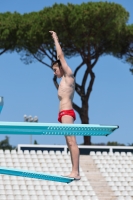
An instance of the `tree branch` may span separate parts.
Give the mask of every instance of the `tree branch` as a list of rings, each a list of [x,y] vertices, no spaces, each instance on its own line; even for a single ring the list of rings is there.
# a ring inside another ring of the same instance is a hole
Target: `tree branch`
[[[87,93],[86,94],[88,100],[90,95],[90,94],[92,90],[93,84],[94,84],[95,76],[94,72],[91,70],[90,74],[91,78],[89,85],[87,89]]]
[[[40,47],[39,49],[51,60],[52,63],[53,58],[52,60],[52,56],[51,58],[48,54],[44,49]]]
[[[82,63],[78,66],[74,72],[74,77],[76,77],[76,75],[79,69],[85,64],[83,60]]]
[[[78,93],[80,97],[82,94],[81,89],[82,89],[80,85],[76,83],[75,84],[75,90],[77,93],[77,95]]]
[[[9,48],[5,48],[1,53],[0,51],[0,55],[1,55],[8,50],[9,50]]]
[[[56,52],[53,48],[51,52],[50,47],[49,49],[47,44],[47,49],[50,54],[52,55],[52,60],[54,56],[55,60],[57,59]]]
[[[37,57],[36,58],[35,54],[33,54],[34,58],[38,60],[40,62],[45,65],[51,69],[51,66],[41,60]]]
[[[57,78],[54,74],[53,81],[56,88],[57,90],[59,86],[59,85],[57,81]]]
[[[80,113],[81,112],[81,108],[73,102],[73,107],[76,112]]]
[[[91,69],[94,67],[97,62],[99,58],[99,56],[97,56],[93,63],[91,65]]]

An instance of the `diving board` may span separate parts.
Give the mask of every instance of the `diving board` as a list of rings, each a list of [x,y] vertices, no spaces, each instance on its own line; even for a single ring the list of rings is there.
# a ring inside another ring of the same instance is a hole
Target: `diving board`
[[[0,96],[0,113],[1,113],[4,103],[3,97]]]
[[[119,126],[111,126],[95,124],[69,124],[51,123],[40,123],[22,122],[0,122],[0,134],[8,134],[27,135],[62,135],[69,136],[73,135],[80,136],[105,136],[109,135],[115,130],[119,128]]]
[[[0,174],[9,175],[16,176],[25,177],[37,179],[52,181],[58,182],[69,183],[75,180],[73,179],[75,178],[64,177],[66,176],[53,175],[53,174],[51,175],[46,173],[42,173],[38,172],[25,170],[14,168],[12,168],[0,167]]]

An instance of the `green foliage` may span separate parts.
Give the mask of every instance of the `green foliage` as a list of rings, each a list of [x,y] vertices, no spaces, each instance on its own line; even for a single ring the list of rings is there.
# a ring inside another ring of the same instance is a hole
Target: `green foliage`
[[[35,140],[34,139],[34,144],[38,144],[39,143]]]
[[[20,41],[23,37],[23,48],[24,46],[32,53],[37,52],[39,47],[43,45],[44,49],[54,48],[51,39],[51,37],[48,32],[50,30],[55,30],[58,34],[64,52],[66,56],[71,57],[75,55],[79,55],[82,50],[85,53],[92,52],[99,49],[100,50],[100,54],[110,52],[116,52],[120,51],[119,38],[122,33],[123,29],[125,29],[129,14],[125,10],[122,6],[113,3],[101,2],[94,3],[93,1],[88,3],[83,3],[80,5],[74,5],[69,3],[68,5],[56,4],[49,8],[45,8],[41,11],[37,13],[32,13],[23,15],[19,28],[21,32],[20,37]]]
[[[108,141],[107,146],[125,146],[125,144],[122,144],[115,141],[111,142],[109,142]]]
[[[20,21],[21,16],[20,14],[15,12],[14,14],[13,14],[9,12],[0,14],[0,49],[3,50],[12,51],[17,47],[18,37],[17,39],[18,24],[19,24],[21,20]]]
[[[30,63],[33,59],[33,54],[37,55],[41,61],[47,56],[45,50],[54,51],[54,45],[50,35],[48,31],[53,30],[57,32],[60,39],[61,45],[66,56],[69,58],[75,55],[94,55],[94,56],[108,53],[120,57],[124,54],[128,44],[125,40],[121,40],[126,34],[126,23],[128,19],[129,14],[121,5],[113,3],[105,2],[90,2],[86,3],[79,4],[76,5],[69,3],[67,5],[61,4],[55,4],[51,7],[47,7],[39,12],[33,12],[26,14],[21,15],[15,12],[14,14],[8,12],[0,15],[0,49],[9,48],[11,51],[15,49],[23,54],[29,60],[30,55],[31,57]],[[122,47],[124,42],[124,48]]]
[[[0,149],[6,150],[7,149],[11,150],[15,149],[15,147],[11,145],[10,145],[9,141],[9,137],[6,136],[4,140],[0,141]]]

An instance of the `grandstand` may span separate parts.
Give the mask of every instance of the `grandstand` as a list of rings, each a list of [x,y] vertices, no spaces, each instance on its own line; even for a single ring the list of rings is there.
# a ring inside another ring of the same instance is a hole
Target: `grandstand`
[[[80,167],[81,177],[82,177],[80,181],[74,181],[69,184],[57,182],[49,181],[45,181],[34,179],[19,177],[4,175],[0,175],[0,200],[66,200],[129,200],[133,199],[133,153],[132,155],[133,148],[130,147],[128,152],[124,152],[124,148],[122,151],[112,151],[113,147],[109,147],[111,151],[105,150],[99,151],[99,146],[97,152],[97,149],[93,147],[87,147],[91,149],[90,153],[86,154],[81,154],[80,159]],[[27,150],[19,146],[18,151],[14,150],[11,151],[7,150],[0,150],[0,166],[7,167],[19,168],[28,170],[32,170],[40,172],[46,172],[52,174],[62,175],[66,175],[70,172],[71,168],[71,163],[69,153],[66,146],[64,151],[56,150],[56,145],[53,146],[54,150],[51,150],[50,147],[44,150],[43,149],[39,150],[35,149],[40,145],[34,145],[34,151],[32,144],[32,149],[29,150],[30,146],[27,145]],[[85,147],[81,146],[80,147],[85,149]]]

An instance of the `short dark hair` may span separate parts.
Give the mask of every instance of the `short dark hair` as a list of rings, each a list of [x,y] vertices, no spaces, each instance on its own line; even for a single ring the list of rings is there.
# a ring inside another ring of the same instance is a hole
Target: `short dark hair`
[[[61,64],[60,60],[57,60],[53,62],[51,67],[54,68],[52,67],[56,64],[58,64],[60,68]]]

